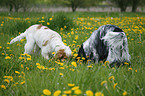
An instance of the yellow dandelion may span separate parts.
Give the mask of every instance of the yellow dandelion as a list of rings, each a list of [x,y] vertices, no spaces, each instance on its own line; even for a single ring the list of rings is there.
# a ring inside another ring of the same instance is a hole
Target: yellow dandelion
[[[1,85],[1,88],[6,89],[6,86],[5,85]]]
[[[53,56],[55,53],[56,52],[52,52]]]
[[[94,66],[89,65],[91,66],[87,66],[88,68],[92,68]]]
[[[128,68],[128,72],[130,70],[132,70],[132,68]]]
[[[69,82],[68,86],[71,87],[75,86],[75,84],[70,84]]]
[[[102,87],[103,85],[106,86],[107,82],[106,80],[105,80],[101,82]]]
[[[25,84],[25,81],[23,81],[20,83],[21,85]]]
[[[2,47],[3,46],[0,46],[0,50]]]
[[[50,22],[52,19],[53,18],[49,18]]]
[[[23,64],[21,64],[21,68],[24,68]]]
[[[70,90],[68,90],[63,92],[66,94],[71,94],[73,92]]]
[[[47,25],[50,25],[49,21],[48,23],[47,21]]]
[[[44,95],[51,95],[51,93],[48,89],[44,89],[43,92]]]
[[[129,65],[129,63],[125,62],[124,63],[124,64]]]
[[[27,61],[31,60],[31,58],[27,58]]]
[[[37,66],[40,66],[40,63],[36,63]]]
[[[44,17],[41,18],[44,19]]]
[[[75,38],[76,41],[78,39],[78,35],[76,35]]]
[[[26,67],[27,70],[30,70],[28,69],[30,68]]]
[[[11,82],[7,79],[3,80],[8,83]]]
[[[78,55],[79,54],[74,54],[74,57],[77,57]]]
[[[76,86],[72,88],[72,90],[76,90],[79,89],[79,86]]]
[[[77,89],[73,92],[78,95],[83,93],[82,92],[80,89],[79,89]]]
[[[115,89],[118,83],[115,83],[113,86],[114,90]]]
[[[96,96],[104,96],[104,94],[100,92],[96,92],[95,95]]]
[[[11,57],[10,56],[6,56],[5,59],[11,59]]]
[[[7,42],[8,45],[11,43]]]
[[[93,96],[93,92],[91,90],[87,90],[86,93],[87,96]]]
[[[83,58],[82,56],[82,60],[85,60],[84,56]]]
[[[72,62],[71,64],[75,67],[77,67],[77,66],[76,62]]]
[[[59,73],[60,76],[63,76],[63,73]]]
[[[127,95],[127,92],[125,90],[122,95],[125,96]]]
[[[64,26],[64,28],[67,28],[67,26]]]
[[[15,72],[16,74],[20,74],[20,72],[16,71]]]
[[[114,81],[115,79],[115,77],[114,76],[110,76],[109,79],[110,81]]]
[[[61,92],[62,91],[58,90],[54,92],[53,96],[59,96]]]

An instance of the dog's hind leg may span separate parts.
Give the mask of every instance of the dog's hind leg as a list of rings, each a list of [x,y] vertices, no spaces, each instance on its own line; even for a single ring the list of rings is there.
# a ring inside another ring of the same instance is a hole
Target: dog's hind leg
[[[27,41],[27,44],[26,42],[24,49],[25,47],[25,52],[23,53],[32,54],[35,43],[33,40],[33,42],[31,41],[32,42]]]
[[[36,43],[34,46],[34,53],[35,55],[39,55],[40,53],[40,49],[38,45]]]

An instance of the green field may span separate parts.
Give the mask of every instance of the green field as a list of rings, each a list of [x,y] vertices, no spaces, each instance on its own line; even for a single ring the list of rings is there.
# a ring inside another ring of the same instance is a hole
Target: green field
[[[64,13],[60,12],[54,13],[12,13],[9,15],[5,12],[1,12],[0,15],[0,96],[44,96],[48,95],[53,96],[145,96],[145,13],[101,13],[103,12],[96,13],[84,12],[80,12],[70,13],[72,12]],[[91,33],[99,27],[106,24],[112,24],[117,26],[123,29],[126,34],[128,39],[129,51],[131,58],[131,66],[126,65],[118,68],[110,68],[107,62],[103,63],[102,61],[97,64],[92,63],[88,64],[81,61],[78,62],[74,59],[81,44],[90,37]],[[36,23],[43,24],[56,31],[62,36],[63,42],[71,47],[73,57],[69,59],[63,61],[50,59],[51,60],[45,60],[42,56],[26,55],[23,54],[24,50],[25,39],[10,45],[9,43],[11,39],[15,37],[19,34],[25,31],[26,28]]]

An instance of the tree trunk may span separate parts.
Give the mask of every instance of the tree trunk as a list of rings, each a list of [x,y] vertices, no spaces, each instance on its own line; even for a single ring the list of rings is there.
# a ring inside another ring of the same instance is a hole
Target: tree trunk
[[[136,12],[137,7],[140,1],[141,0],[133,0],[132,3],[132,12]]]
[[[13,6],[11,3],[9,6],[9,11],[12,12]]]

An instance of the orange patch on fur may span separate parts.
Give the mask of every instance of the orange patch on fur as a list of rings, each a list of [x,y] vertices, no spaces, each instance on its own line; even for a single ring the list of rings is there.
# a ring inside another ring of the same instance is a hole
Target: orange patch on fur
[[[65,59],[69,57],[66,56],[66,52],[65,54],[64,49],[60,49],[56,54],[55,58],[58,59]]]
[[[50,29],[47,27],[43,28],[46,29]]]
[[[36,28],[39,29],[44,25],[41,24]]]

